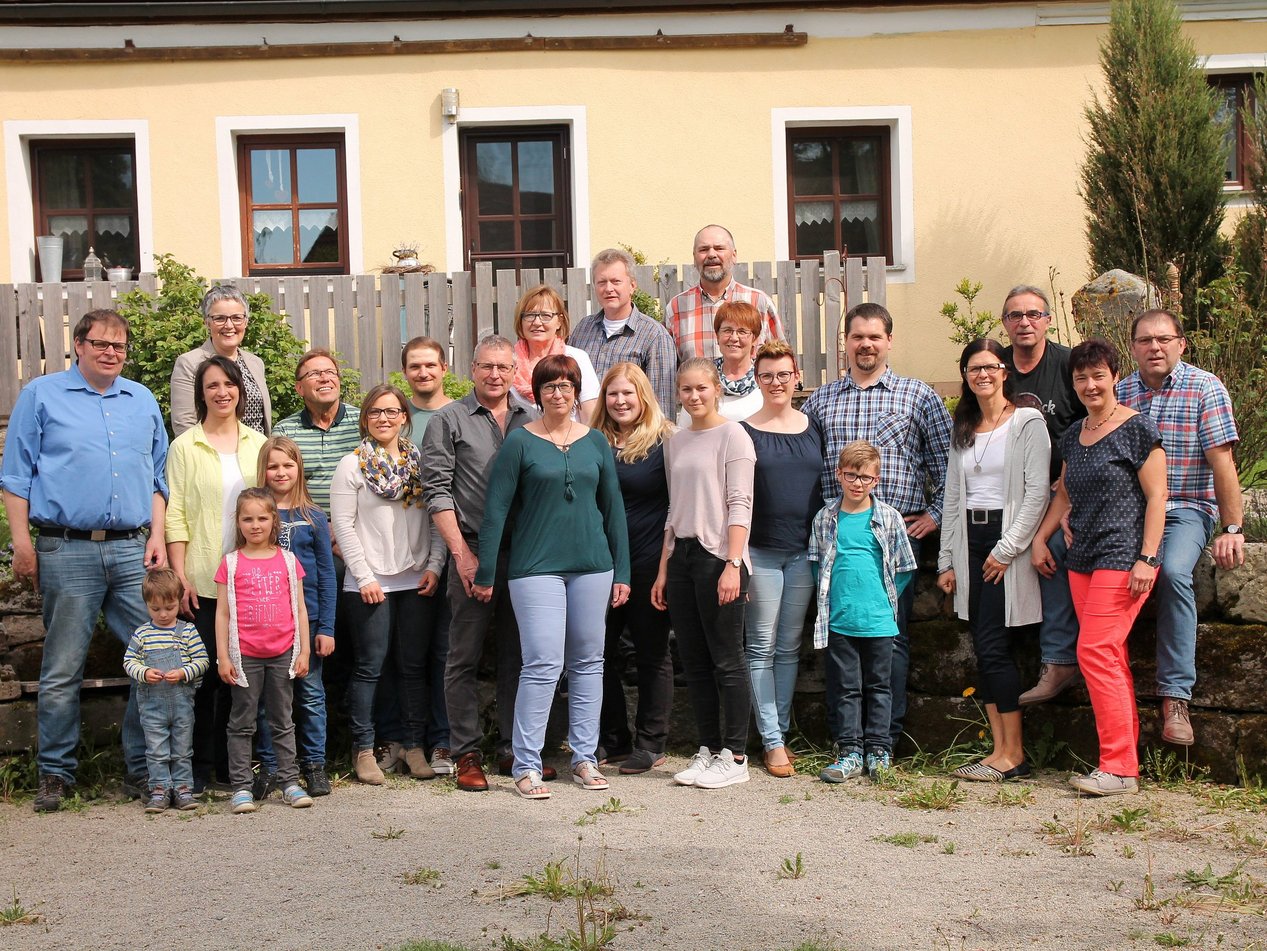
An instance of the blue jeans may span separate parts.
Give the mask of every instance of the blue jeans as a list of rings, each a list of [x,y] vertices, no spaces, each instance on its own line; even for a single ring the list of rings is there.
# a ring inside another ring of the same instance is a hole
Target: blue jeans
[[[754,714],[765,752],[782,746],[790,729],[792,701],[796,683],[804,622],[815,588],[806,550],[793,552],[750,547],[752,571],[749,579],[746,640],[746,653],[751,681]]]
[[[517,779],[530,771],[541,772],[541,755],[550,709],[561,672],[566,668],[568,676],[568,738],[574,767],[583,762],[595,762],[603,689],[603,655],[606,629],[605,617],[612,590],[613,571],[533,576],[507,582],[519,630],[523,663],[515,702],[512,747],[514,761],[512,773]]]
[[[174,787],[193,787],[192,753],[194,685],[188,682],[172,683],[161,682],[137,684],[136,689],[140,720],[144,732],[149,790],[169,790]],[[175,648],[147,651],[145,659],[147,665],[165,672],[180,668],[183,661],[181,651]]]
[[[424,652],[400,650],[401,645],[417,641],[421,638],[423,601],[427,600],[412,589],[387,592],[385,601],[377,604],[366,604],[357,592],[345,594],[354,631],[355,661],[348,687],[348,718],[354,749],[359,750],[375,746],[375,726],[373,714],[375,692],[394,641],[398,649],[393,659],[399,690],[399,702],[405,746],[421,746],[427,707],[427,684],[423,663]]]
[[[1196,660],[1197,618],[1192,575],[1197,561],[1215,530],[1215,520],[1205,513],[1193,508],[1183,507],[1167,512],[1162,545],[1162,563],[1154,593],[1156,604],[1156,637],[1157,693],[1162,697],[1190,700],[1196,677]]]
[[[907,710],[907,685],[910,655],[908,625],[915,598],[917,578],[913,576],[899,597],[897,618],[898,634],[893,640],[891,667],[891,722],[889,751],[895,749],[902,735],[904,720]],[[908,536],[915,560],[920,561],[921,540]]]
[[[326,758],[327,724],[327,709],[323,675],[323,658],[317,654],[314,646],[310,651],[309,673],[293,679],[293,716],[295,725],[298,762],[301,768],[324,767]],[[257,756],[264,771],[270,774],[277,772],[277,759],[265,710],[262,703],[257,717],[256,748]]]
[[[1057,530],[1047,544],[1056,567],[1056,573],[1050,578],[1038,575],[1042,604],[1042,620],[1039,632],[1040,659],[1043,664],[1072,665],[1077,663],[1076,652],[1079,626],[1070,591],[1066,564],[1067,550],[1063,530]]]
[[[37,722],[39,773],[59,776],[68,783],[74,784],[81,722],[80,697],[85,662],[98,616],[103,610],[109,630],[126,645],[137,627],[149,621],[140,589],[146,570],[144,564],[145,538],[139,537],[102,542],[40,537],[35,542],[46,632],[39,686]],[[136,776],[146,776],[145,742],[138,711],[136,689],[131,690],[122,726],[123,751],[127,773]]]
[[[829,633],[826,655],[826,697],[829,729],[838,753],[867,750],[893,752],[889,745],[891,713],[891,667],[895,637],[857,637]]]

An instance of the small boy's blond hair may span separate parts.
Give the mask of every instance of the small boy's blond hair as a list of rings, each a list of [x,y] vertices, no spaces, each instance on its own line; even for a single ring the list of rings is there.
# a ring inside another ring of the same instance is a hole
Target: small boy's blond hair
[[[183,593],[183,587],[177,575],[173,569],[166,567],[148,570],[142,582],[142,594],[144,602],[148,605],[166,605],[180,601]]]
[[[878,450],[871,444],[864,440],[857,440],[846,445],[841,451],[838,463],[838,470],[849,470],[861,472],[865,467],[874,466],[878,469],[881,463],[881,456]]]

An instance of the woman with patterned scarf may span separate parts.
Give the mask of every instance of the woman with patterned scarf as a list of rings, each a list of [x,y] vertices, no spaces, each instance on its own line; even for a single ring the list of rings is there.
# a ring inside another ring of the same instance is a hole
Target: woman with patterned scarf
[[[356,658],[347,690],[355,772],[361,783],[380,784],[385,780],[375,758],[373,705],[377,684],[390,650],[399,669],[401,718],[404,729],[404,760],[414,778],[434,777],[422,748],[428,699],[420,597],[435,597],[447,551],[423,504],[418,450],[407,437],[411,428],[408,398],[392,385],[379,385],[368,391],[360,413],[361,444],[338,463],[331,486],[332,527],[347,567],[344,590],[360,597],[348,597]]]
[[[721,383],[721,399],[719,411],[724,419],[740,422],[762,409],[764,400],[754,375],[754,357],[761,334],[762,320],[760,312],[752,304],[741,301],[726,301],[717,308],[714,318],[714,329],[721,354],[715,361]],[[691,419],[684,408],[679,414],[677,422],[680,429],[691,426]]]
[[[514,324],[517,340],[514,348],[515,360],[515,374],[512,382],[510,398],[536,415],[539,411],[533,394],[532,381],[533,370],[541,358],[551,355],[567,355],[577,362],[581,376],[580,390],[572,418],[579,422],[588,421],[597,402],[599,394],[599,380],[588,354],[583,350],[566,345],[565,341],[571,329],[565,304],[557,291],[549,285],[542,284],[526,290],[516,306]]]

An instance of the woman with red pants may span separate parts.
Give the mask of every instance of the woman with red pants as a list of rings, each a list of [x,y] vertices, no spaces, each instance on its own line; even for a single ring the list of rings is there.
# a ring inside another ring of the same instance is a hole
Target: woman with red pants
[[[1138,792],[1138,716],[1126,645],[1132,624],[1153,587],[1158,568],[1165,515],[1166,485],[1165,458],[1159,431],[1153,420],[1119,404],[1114,390],[1118,379],[1118,354],[1108,342],[1093,338],[1074,348],[1069,358],[1074,390],[1089,413],[1079,426],[1070,427],[1062,439],[1063,469],[1055,497],[1032,545],[1032,561],[1039,572],[1050,578],[1056,567],[1047,544],[1067,513],[1073,537],[1068,553],[1069,583],[1080,627],[1076,655],[1091,699],[1100,745],[1099,767],[1069,780],[1080,793],[1104,796]]]

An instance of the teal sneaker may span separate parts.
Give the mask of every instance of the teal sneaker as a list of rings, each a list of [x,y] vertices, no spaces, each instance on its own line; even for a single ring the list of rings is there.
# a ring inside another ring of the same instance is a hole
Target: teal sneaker
[[[866,768],[869,778],[874,780],[881,770],[889,770],[892,766],[891,755],[888,751],[881,750],[866,753]]]
[[[285,803],[293,808],[307,808],[313,805],[313,800],[298,783],[291,783],[284,788],[282,792],[282,798]]]
[[[252,813],[258,810],[251,788],[236,790],[232,796],[230,804],[232,813],[237,814]]]
[[[842,783],[850,779],[861,776],[863,771],[863,757],[861,751],[851,750],[840,754],[834,763],[820,771],[820,779],[825,782],[832,783]]]

